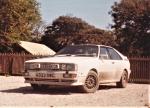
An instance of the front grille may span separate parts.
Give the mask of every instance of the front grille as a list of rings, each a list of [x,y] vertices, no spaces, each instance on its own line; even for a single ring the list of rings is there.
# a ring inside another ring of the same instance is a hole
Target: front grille
[[[55,64],[45,63],[41,63],[40,65],[40,69],[45,70],[59,70],[59,64]]]
[[[27,69],[32,70],[38,70],[36,69],[41,70],[60,70],[59,64],[53,63],[26,63],[25,65],[25,69],[29,70]]]

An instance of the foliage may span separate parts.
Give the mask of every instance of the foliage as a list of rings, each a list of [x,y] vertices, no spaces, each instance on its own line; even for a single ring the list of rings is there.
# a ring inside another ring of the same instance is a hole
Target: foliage
[[[117,37],[117,47],[124,53],[128,55],[141,55],[146,56],[150,55],[150,0],[122,0],[121,2],[117,3],[116,3],[112,6],[112,10],[110,13],[113,18],[114,24],[112,27],[115,31],[115,33]]]
[[[98,29],[93,26],[90,25],[81,19],[76,17],[65,16],[61,16],[57,18],[57,19],[53,21],[52,25],[48,26],[47,27],[44,36],[42,38],[41,43],[45,44],[56,51],[60,50],[63,47],[70,44],[82,44],[86,43],[95,44],[104,44],[108,45],[113,44],[113,37],[111,32]]]
[[[0,0],[0,44],[0,52],[11,52],[14,50],[11,48],[13,43],[17,42],[19,40],[30,40],[33,38],[31,37],[34,29],[39,22],[41,18],[39,13],[38,4],[36,0]]]

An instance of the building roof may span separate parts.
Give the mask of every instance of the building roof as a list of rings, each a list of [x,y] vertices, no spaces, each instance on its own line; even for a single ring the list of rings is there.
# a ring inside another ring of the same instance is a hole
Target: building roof
[[[54,55],[55,53],[55,51],[54,51],[48,47],[42,44],[35,43],[31,42],[24,41],[20,41],[19,45],[23,48],[28,52],[32,54],[33,55]]]

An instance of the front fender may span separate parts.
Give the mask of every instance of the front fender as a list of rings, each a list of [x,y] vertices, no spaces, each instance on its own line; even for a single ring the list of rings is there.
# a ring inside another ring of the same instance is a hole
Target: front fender
[[[100,63],[99,63],[95,61],[86,63],[78,64],[78,75],[82,77],[86,77],[88,75],[89,71],[93,69],[97,71],[98,75],[99,74],[100,68]]]

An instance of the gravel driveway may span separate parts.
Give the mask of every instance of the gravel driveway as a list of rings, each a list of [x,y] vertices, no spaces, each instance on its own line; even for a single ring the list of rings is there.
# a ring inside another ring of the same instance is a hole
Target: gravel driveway
[[[135,107],[148,106],[149,101],[148,96],[150,99],[150,91],[148,91],[148,87],[150,88],[148,84],[131,84],[131,83],[127,86],[128,87],[123,89],[119,88],[116,88],[114,84],[110,85],[101,85],[99,89],[96,93],[87,94],[81,93],[80,92],[77,88],[50,88],[45,90],[39,91],[33,91],[29,84],[24,83],[24,78],[22,77],[16,77],[12,76],[10,77],[0,76],[0,106],[52,106],[85,106],[102,106],[100,107],[107,106],[116,106],[121,107],[119,106]]]

